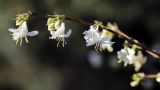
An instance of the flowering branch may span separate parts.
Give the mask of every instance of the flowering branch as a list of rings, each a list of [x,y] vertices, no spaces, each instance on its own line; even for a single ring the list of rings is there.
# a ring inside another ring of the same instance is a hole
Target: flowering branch
[[[44,15],[36,13],[34,13],[30,11],[27,12],[29,13],[26,13],[18,14],[16,18],[16,26],[18,26],[18,29],[10,28],[9,31],[12,32],[13,40],[17,41],[16,42],[16,45],[20,40],[20,45],[22,45],[22,39],[24,38],[28,44],[28,41],[27,36],[35,36],[39,34],[39,32],[37,31],[28,31],[27,22],[28,21],[30,16],[39,16],[45,18],[47,18],[47,23],[48,29],[51,35],[52,36],[48,38],[51,39],[56,39],[54,40],[58,41],[57,46],[58,47],[61,42],[62,44],[63,48],[66,43],[65,39],[69,37],[71,35],[72,31],[70,28],[66,33],[65,25],[64,21],[66,20],[76,22],[85,25],[90,26],[89,30],[83,32],[84,36],[84,38],[86,41],[86,46],[90,46],[94,45],[97,52],[100,51],[107,49],[110,52],[114,51],[113,50],[112,44],[116,42],[112,42],[111,40],[116,34],[116,36],[125,40],[124,44],[124,48],[117,52],[117,54],[119,61],[118,60],[119,63],[123,61],[124,62],[124,66],[131,65],[132,65],[135,67],[135,71],[139,71],[142,65],[146,62],[147,59],[148,58],[143,56],[142,51],[144,51],[154,58],[160,59],[160,53],[156,52],[156,51],[149,48],[143,44],[137,41],[139,40],[134,39],[123,32],[118,28],[117,24],[113,24],[109,23],[105,27],[102,22],[98,21],[94,21],[94,23],[92,23],[85,21],[72,17],[64,15]],[[130,83],[133,87],[138,85],[140,81],[146,78],[156,78],[157,82],[160,82],[160,73],[154,74],[145,75],[144,73],[136,73],[135,75],[134,73],[132,79],[134,80]]]
[[[105,26],[100,27],[103,29],[109,30],[108,31],[113,33],[117,35],[121,38],[125,39],[126,40],[131,44],[134,44],[142,48],[142,50],[143,50],[150,55],[155,58],[160,59],[160,53],[156,52],[156,51],[149,48],[143,44],[142,44],[135,39],[134,39],[123,32],[119,29],[117,28],[119,27],[117,27],[113,29],[109,28]],[[84,25],[88,25],[89,26],[95,24],[93,23],[87,22],[79,19],[64,15],[65,19],[71,21],[77,22],[83,24]],[[57,16],[55,15],[43,15],[43,17],[48,18],[52,18]],[[37,13],[32,13],[30,10],[29,13],[32,17],[32,15],[37,15]]]

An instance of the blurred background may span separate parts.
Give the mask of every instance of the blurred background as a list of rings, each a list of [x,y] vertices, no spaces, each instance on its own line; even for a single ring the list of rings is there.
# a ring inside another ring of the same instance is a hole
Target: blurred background
[[[64,48],[60,47],[57,48],[57,42],[54,40],[49,40],[50,33],[47,29],[46,23],[46,19],[41,17],[32,17],[28,22],[29,30],[37,30],[41,33],[39,35],[33,38],[28,38],[30,42],[27,44],[25,43],[21,46],[16,45],[11,36],[7,28],[16,28],[15,23],[15,15],[19,13],[27,12],[29,10],[43,14],[54,14],[54,12],[59,14],[63,14],[91,22],[94,20],[99,20],[104,22],[105,25],[108,22],[116,22],[121,30],[153,49],[160,51],[160,0],[0,0],[0,66],[0,90],[155,90],[159,90],[160,85],[156,83],[154,79],[147,79],[143,80],[139,86],[135,88],[130,87],[131,76],[134,72],[134,68],[130,66],[124,68],[122,64],[118,64],[117,59],[116,52],[122,48],[121,44],[124,42],[116,37],[113,41],[115,41],[113,53],[108,53],[107,51],[96,53],[93,47],[85,47],[85,41],[82,34],[84,30],[88,30],[89,27],[73,22],[66,21],[66,29],[72,29],[73,33],[67,40],[67,44]],[[149,73],[152,74],[159,72],[160,66],[160,62],[152,57],[148,56],[148,60],[141,70],[147,74]]]

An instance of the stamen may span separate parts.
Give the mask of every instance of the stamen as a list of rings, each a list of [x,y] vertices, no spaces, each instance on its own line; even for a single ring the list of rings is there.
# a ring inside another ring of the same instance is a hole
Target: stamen
[[[64,39],[65,46],[67,44],[66,40]]]
[[[21,37],[20,40],[20,46],[21,46],[23,41],[23,37]]]
[[[16,41],[16,46],[18,44],[19,40],[18,38]]]
[[[60,40],[58,40],[57,47],[59,46]]]
[[[29,43],[27,36],[25,36],[25,39],[26,43]]]
[[[98,42],[98,47],[100,52],[101,51],[102,53],[102,49],[100,45],[100,42]]]
[[[63,37],[62,40],[63,43],[62,44],[64,48],[65,41]]]
[[[95,49],[98,54],[98,46],[96,42],[95,47]]]

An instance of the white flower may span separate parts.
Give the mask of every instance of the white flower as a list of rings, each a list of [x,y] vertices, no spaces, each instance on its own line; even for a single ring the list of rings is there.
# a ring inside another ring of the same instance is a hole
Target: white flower
[[[113,37],[113,33],[110,32],[104,29],[102,31],[101,37],[108,39],[108,41],[112,41],[111,40]],[[102,42],[101,47],[104,51],[106,48],[109,52],[113,52],[113,46],[112,48],[113,43],[111,44],[103,44]]]
[[[108,37],[104,37],[101,33],[98,32],[98,28],[100,28],[98,26],[94,27],[95,26],[90,26],[90,29],[87,31],[86,31],[82,33],[86,35],[84,37],[85,39],[87,44],[85,45],[88,46],[95,45],[95,49],[98,50],[102,51],[104,46],[104,45],[108,47],[109,49],[113,43],[113,41],[112,43]],[[103,44],[103,48],[102,46]]]
[[[34,31],[28,32],[27,22],[25,20],[20,27],[18,29],[10,28],[9,31],[13,33],[11,35],[13,36],[13,40],[17,41],[16,42],[16,45],[19,41],[20,39],[20,45],[22,45],[22,40],[24,37],[27,43],[29,42],[27,38],[27,36],[33,36],[38,35],[39,32],[38,31]]]
[[[65,38],[68,38],[71,34],[72,31],[70,30],[67,31],[67,33],[65,33],[65,23],[62,22],[62,24],[60,21],[56,21],[55,25],[55,29],[57,30],[53,31],[50,31],[50,33],[52,36],[48,38],[51,39],[56,39],[58,41],[57,46],[57,48],[59,44],[62,40],[62,42],[63,48],[66,43]]]
[[[118,58],[120,61],[123,61],[125,66],[127,66],[129,64],[133,64],[133,60],[132,59],[135,53],[136,52],[132,49],[128,47],[124,47],[126,48],[120,50],[120,51],[117,52]]]
[[[120,51],[117,52],[118,58],[120,61],[120,62],[123,61],[125,66],[129,65],[127,64],[132,65],[133,64],[135,68],[135,71],[137,71],[141,68],[142,64],[144,64],[145,63],[147,58],[142,56],[144,55],[141,53],[137,53],[139,54],[135,55],[135,50],[131,48],[125,46],[125,48],[120,50]]]

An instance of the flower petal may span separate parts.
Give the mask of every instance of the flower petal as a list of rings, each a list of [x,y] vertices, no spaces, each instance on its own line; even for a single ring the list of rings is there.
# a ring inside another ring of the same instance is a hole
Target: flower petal
[[[61,26],[60,25],[60,21],[59,20],[55,22],[55,29],[59,29]]]
[[[58,35],[62,35],[63,37],[65,29],[65,25],[66,24],[62,23],[60,28],[59,28],[55,31],[55,35],[60,36]]]
[[[35,36],[39,34],[39,32],[37,31],[30,31],[32,32],[28,32],[27,35],[28,36]]]
[[[12,28],[7,29],[11,32],[15,32],[15,30],[16,29]]]
[[[85,45],[87,46],[91,46],[95,44],[96,43],[89,42]]]
[[[72,30],[70,28],[65,35],[66,38],[70,36],[72,32]]]
[[[21,29],[22,30],[28,32],[27,22],[25,20],[22,24]]]
[[[127,50],[130,56],[131,54],[131,56],[135,55],[135,51],[133,49],[129,48],[127,48]]]

